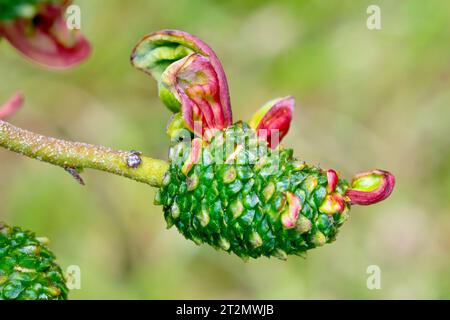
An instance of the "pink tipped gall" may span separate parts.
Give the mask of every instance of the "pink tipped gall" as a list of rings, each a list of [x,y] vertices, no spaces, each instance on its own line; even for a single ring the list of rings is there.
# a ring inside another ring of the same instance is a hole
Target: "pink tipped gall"
[[[294,99],[289,96],[287,97],[281,98],[270,101],[255,113],[249,122],[249,125],[257,131],[259,136],[266,138],[268,143],[271,148],[275,148],[281,141],[287,133],[290,127],[295,103]]]
[[[296,225],[302,206],[299,198],[294,194],[290,192],[286,192],[286,197],[288,204],[288,208],[281,216],[281,221],[284,228],[289,229],[294,228]]]
[[[9,117],[15,113],[22,106],[24,101],[24,97],[22,93],[17,93],[10,97],[8,101],[1,106],[0,107],[0,119],[5,119]]]
[[[69,30],[64,19],[64,12],[71,1],[63,1],[62,4],[46,4],[39,7],[39,11],[34,18],[21,18],[10,21],[5,21],[0,23],[0,35],[7,39],[10,43],[13,46],[25,56],[34,61],[46,67],[58,69],[66,69],[74,66],[85,60],[90,54],[91,48],[89,43],[78,30]]]
[[[188,157],[183,165],[181,170],[183,174],[187,176],[192,167],[199,162],[201,156],[202,144],[202,140],[199,138],[194,138],[191,143],[191,149],[189,154]]]
[[[364,205],[370,205],[381,201],[387,198],[393,191],[395,184],[395,177],[389,172],[377,169],[375,170],[358,174],[354,177],[351,184],[351,188],[347,190],[346,195],[351,200],[351,204]]]
[[[326,196],[324,201],[318,210],[324,213],[330,215],[334,215],[332,214],[343,212],[345,208],[345,201],[343,197],[338,193],[334,193]]]
[[[332,169],[329,169],[327,172],[327,192],[329,193],[333,193],[338,183],[339,177],[338,179],[338,175],[336,171]]]

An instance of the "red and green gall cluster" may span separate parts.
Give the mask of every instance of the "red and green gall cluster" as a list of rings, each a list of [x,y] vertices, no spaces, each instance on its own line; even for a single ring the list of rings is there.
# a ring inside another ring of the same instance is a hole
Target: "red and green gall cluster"
[[[375,170],[356,175],[351,184],[339,178],[335,170],[325,171],[317,167],[307,165],[295,159],[292,150],[278,145],[289,129],[294,108],[294,98],[288,97],[272,100],[262,107],[247,123],[241,122],[233,124],[227,81],[222,65],[211,48],[195,36],[176,30],[163,30],[144,37],[133,50],[131,60],[134,66],[155,78],[158,83],[159,94],[162,101],[175,115],[167,130],[173,141],[169,158],[170,166],[154,202],[164,206],[164,215],[169,227],[175,225],[186,238],[234,253],[243,258],[265,256],[274,256],[285,259],[288,254],[302,254],[306,251],[334,240],[339,228],[347,218],[351,203],[366,205],[381,201],[390,195],[395,183],[394,175],[382,170]],[[187,130],[189,134],[179,134]]]

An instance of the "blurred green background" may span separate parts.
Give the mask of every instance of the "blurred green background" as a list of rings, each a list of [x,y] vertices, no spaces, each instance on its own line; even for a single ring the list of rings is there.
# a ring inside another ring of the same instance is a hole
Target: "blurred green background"
[[[152,204],[155,190],[143,184],[101,172],[87,171],[82,175],[88,185],[81,187],[61,169],[0,150],[0,218],[11,224],[22,226],[48,236],[62,266],[77,265],[81,268],[81,290],[72,290],[70,299],[163,299],[170,298],[235,299],[388,298],[450,298],[450,35],[450,3],[443,1],[260,1],[153,0],[149,1],[80,1],[74,1],[81,6],[83,32],[93,44],[94,51],[90,59],[78,68],[64,72],[46,71],[22,58],[5,42],[0,43],[0,100],[4,101],[13,91],[22,90],[26,96],[26,106],[10,120],[14,124],[44,134],[119,148],[140,150],[149,155],[166,159],[168,142],[164,131],[170,114],[158,100],[155,81],[130,66],[129,57],[132,47],[146,33],[165,28],[181,29],[197,35],[211,45],[221,59],[228,77],[235,120],[248,119],[257,108],[270,99],[290,94],[298,100],[293,125],[283,144],[294,148],[297,157],[326,168],[337,168],[347,179],[357,172],[378,167],[390,170],[396,175],[397,185],[390,199],[370,207],[353,207],[351,220],[343,227],[335,243],[309,252],[307,259],[293,256],[286,261],[263,258],[245,263],[235,256],[187,241],[174,229],[166,230],[161,208]],[[368,30],[366,9],[371,3],[381,7],[382,30]],[[377,264],[381,269],[381,290],[368,290],[366,268]]]

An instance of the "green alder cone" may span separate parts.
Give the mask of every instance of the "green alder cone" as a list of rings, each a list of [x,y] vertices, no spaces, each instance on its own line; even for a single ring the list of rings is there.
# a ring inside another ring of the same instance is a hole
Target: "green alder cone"
[[[55,262],[55,257],[46,246],[47,238],[36,238],[35,234],[29,231],[25,231],[18,227],[12,227],[0,222],[0,300],[67,300],[68,291],[63,274],[60,267]]]
[[[279,146],[273,150],[268,147],[265,140],[257,138],[254,130],[244,123],[237,123],[224,130],[223,135],[213,137],[210,143],[202,142],[201,156],[197,163],[191,165],[193,149],[191,141],[176,141],[171,148],[169,156],[171,162],[170,167],[164,178],[162,186],[156,196],[155,203],[163,205],[165,219],[169,227],[175,225],[184,236],[198,244],[206,243],[216,248],[231,252],[245,259],[249,257],[272,256],[283,259],[291,254],[302,255],[308,250],[334,241],[340,227],[347,218],[350,205],[344,195],[349,185],[345,180],[339,179],[333,190],[327,189],[327,172],[317,167],[310,166],[293,158],[293,151]],[[343,199],[340,210],[335,210],[331,200],[335,198]],[[289,220],[289,212],[295,212],[296,205],[301,207],[296,216]],[[225,154],[225,161],[217,161],[217,154]],[[299,203],[290,203],[289,199],[298,199]]]

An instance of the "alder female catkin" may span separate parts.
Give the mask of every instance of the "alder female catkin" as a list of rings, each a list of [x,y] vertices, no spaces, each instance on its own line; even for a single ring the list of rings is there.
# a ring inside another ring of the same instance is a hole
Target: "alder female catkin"
[[[339,176],[338,172],[309,165],[295,159],[292,151],[279,144],[290,128],[295,101],[290,96],[270,101],[257,111],[249,121],[233,123],[228,87],[224,71],[214,51],[201,40],[183,31],[163,30],[145,36],[137,45],[131,55],[132,65],[157,79],[160,99],[175,115],[167,130],[173,142],[169,156],[170,166],[154,202],[163,206],[165,219],[169,227],[174,225],[187,238],[197,243],[207,243],[216,248],[234,253],[243,258],[265,256],[274,256],[284,259],[290,254],[303,255],[307,250],[332,242],[335,238],[340,227],[348,217],[350,206],[354,204],[366,205],[378,202],[389,196],[395,184],[394,176],[387,171],[375,170],[356,175],[350,184]]]
[[[47,247],[48,239],[36,237],[34,233],[23,230],[18,227],[11,227],[0,221],[0,300],[63,300],[67,299],[68,291],[63,274],[60,267],[56,264],[54,255]]]
[[[156,197],[155,203],[164,205],[164,216],[169,227],[175,225],[185,237],[199,244],[205,243],[243,257],[275,256],[284,260],[288,254],[302,255],[308,250],[334,241],[339,228],[348,217],[349,202],[344,201],[344,196],[349,184],[340,178],[333,189],[329,188],[327,172],[317,167],[307,165],[293,158],[293,151],[279,146],[274,150],[270,149],[264,141],[259,140],[260,146],[256,148],[244,148],[233,142],[234,150],[230,153],[234,158],[225,163],[215,161],[216,153],[237,136],[244,137],[248,144],[256,144],[257,137],[254,130],[245,123],[239,123],[227,128],[222,136],[214,137],[212,141],[202,147],[199,161],[187,170],[190,153],[195,152],[189,143],[179,142],[172,147],[170,168],[163,181],[163,185]]]

